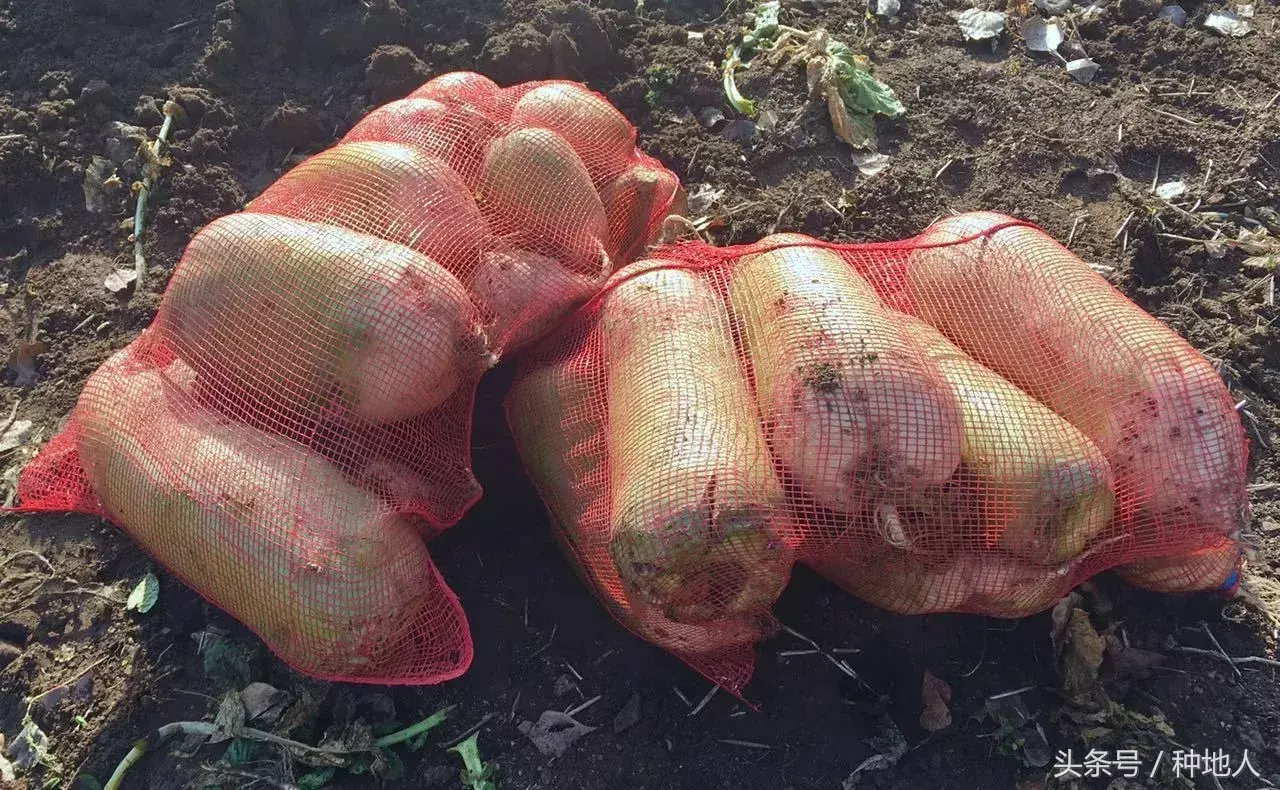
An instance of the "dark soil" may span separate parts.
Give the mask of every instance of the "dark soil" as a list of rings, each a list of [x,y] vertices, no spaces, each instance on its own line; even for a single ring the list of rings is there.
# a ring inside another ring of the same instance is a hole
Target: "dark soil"
[[[410,723],[448,703],[458,705],[442,740],[488,716],[479,742],[504,788],[836,788],[898,728],[912,747],[893,767],[862,773],[849,788],[1041,788],[1052,766],[1029,766],[1015,736],[978,717],[988,696],[1020,688],[1054,750],[1138,744],[1147,774],[1159,748],[1149,716],[1164,717],[1182,748],[1249,754],[1260,775],[1280,786],[1280,687],[1274,668],[1173,651],[1174,644],[1213,649],[1202,621],[1230,655],[1274,656],[1280,606],[1280,475],[1270,438],[1280,426],[1280,336],[1265,270],[1246,267],[1239,249],[1214,259],[1199,242],[1216,228],[1151,196],[1152,180],[1186,179],[1192,200],[1240,228],[1275,222],[1280,199],[1280,44],[1275,6],[1259,4],[1251,36],[1227,40],[1199,26],[1212,7],[1190,4],[1185,29],[1155,19],[1160,3],[1120,0],[1078,27],[1078,42],[1103,68],[1087,86],[1007,32],[999,48],[963,44],[951,13],[964,4],[906,1],[896,19],[867,18],[859,2],[784,1],[785,22],[807,29],[820,26],[866,53],[908,107],[906,116],[878,126],[889,169],[864,178],[818,108],[806,106],[800,68],[756,66],[739,83],[777,122],[767,130],[736,125],[734,140],[698,121],[703,107],[725,107],[717,64],[740,31],[746,3],[712,0],[478,0],[0,0],[0,291],[7,353],[42,342],[32,363],[8,365],[1,401],[33,425],[27,444],[4,457],[6,485],[70,410],[87,373],[149,323],[168,275],[190,236],[207,221],[237,208],[299,159],[327,146],[370,108],[445,70],[476,67],[502,83],[553,76],[581,79],[605,93],[637,124],[643,146],[679,173],[690,192],[723,190],[704,212],[723,218],[711,232],[716,243],[749,242],[775,230],[797,230],[835,240],[887,240],[912,236],[945,211],[996,209],[1040,223],[1214,358],[1243,402],[1254,441],[1255,524],[1260,550],[1249,571],[1259,603],[1142,594],[1104,577],[1086,597],[1096,626],[1164,657],[1162,666],[1133,677],[1111,665],[1107,691],[1130,718],[1080,719],[1059,695],[1048,614],[1015,622],[956,616],[890,617],[800,570],[776,611],[783,622],[828,648],[857,648],[844,657],[864,682],[855,682],[817,654],[780,655],[809,646],[786,634],[759,647],[759,667],[747,695],[759,712],[721,692],[695,715],[678,694],[696,704],[709,689],[700,676],[612,622],[560,557],[541,506],[515,460],[499,407],[509,367],[484,382],[476,421],[475,468],[488,495],[432,552],[464,603],[476,637],[476,663],[463,679],[437,688],[389,689],[310,684],[260,652],[245,630],[162,573],[159,605],[143,616],[119,604],[152,564],[119,530],[90,517],[4,517],[0,522],[0,731],[12,745],[32,696],[77,680],[29,707],[50,742],[50,765],[27,773],[14,785],[96,787],[82,773],[104,781],[135,739],[169,721],[206,718],[224,689],[257,679],[317,699],[316,712],[292,736],[308,742],[352,717]],[[168,98],[185,111],[173,137],[172,162],[152,200],[146,250],[154,274],[142,293],[113,295],[102,286],[109,272],[132,265],[129,183],[139,178],[135,138],[156,135]],[[183,754],[175,740],[134,767],[125,787],[251,786],[280,767],[271,749],[218,774],[225,744]],[[557,760],[541,758],[516,725],[600,697],[577,718],[598,728]],[[410,754],[399,787],[458,787],[456,756],[432,747]],[[919,725],[924,669],[951,684],[953,725],[931,736]],[[223,677],[197,649],[210,628],[251,652],[238,677]],[[108,158],[123,183],[89,212],[82,184],[95,156]],[[639,721],[617,734],[614,717],[638,694]],[[1176,786],[1165,774],[1111,787]],[[371,778],[341,776],[328,786],[370,786]],[[1222,780],[1221,787],[1258,787],[1239,778]]]

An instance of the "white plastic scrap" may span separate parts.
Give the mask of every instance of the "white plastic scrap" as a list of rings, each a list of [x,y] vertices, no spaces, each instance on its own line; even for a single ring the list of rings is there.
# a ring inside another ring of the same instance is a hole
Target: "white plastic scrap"
[[[1204,26],[1214,30],[1223,36],[1242,37],[1249,34],[1252,30],[1252,26],[1245,15],[1232,10],[1219,10],[1210,13],[1204,22]],[[1248,16],[1252,16],[1252,6],[1248,6]]]
[[[1039,17],[1031,17],[1026,20],[1022,27],[1022,32],[1027,42],[1028,50],[1039,52],[1052,52],[1057,50],[1063,40],[1062,31],[1056,22],[1047,22]]]
[[[862,174],[867,177],[871,177],[882,171],[890,164],[891,157],[882,153],[870,152],[854,152],[851,156],[852,161]]]
[[[1089,84],[1099,69],[1099,65],[1090,58],[1085,57],[1070,61],[1066,65],[1067,72],[1074,78],[1080,82]]]
[[[1184,26],[1187,20],[1187,13],[1180,5],[1174,4],[1163,6],[1157,14],[1157,19],[1167,21],[1175,26],[1179,27]]]
[[[875,0],[875,14],[885,17],[892,17],[897,15],[901,8],[900,0]]]
[[[966,40],[975,41],[994,39],[998,39],[1005,27],[1005,18],[1002,13],[990,11],[982,11],[971,7],[956,16],[958,24],[964,35]]]
[[[1167,182],[1158,186],[1155,191],[1156,196],[1167,201],[1172,200],[1184,194],[1187,190],[1187,184],[1183,181],[1180,180]]]

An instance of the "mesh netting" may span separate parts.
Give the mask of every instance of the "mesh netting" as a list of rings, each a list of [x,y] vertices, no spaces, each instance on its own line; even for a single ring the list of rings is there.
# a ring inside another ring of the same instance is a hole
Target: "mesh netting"
[[[478,74],[456,73],[436,78],[409,97],[374,110],[339,143],[288,171],[242,212],[217,219],[190,241],[152,326],[91,376],[67,426],[24,471],[20,487],[22,510],[76,510],[108,516],[196,591],[252,628],[282,659],[303,672],[332,679],[387,683],[430,683],[458,676],[469,666],[473,649],[464,614],[430,561],[423,539],[455,523],[480,495],[469,461],[470,418],[475,382],[499,355],[532,342],[599,289],[609,274],[655,239],[665,217],[683,200],[677,178],[635,148],[635,131],[607,101],[574,82],[533,83],[502,89]]]
[[[1246,441],[1227,389],[1208,360],[1040,230],[999,214],[967,214],[940,222],[916,239],[887,244],[842,247],[787,233],[748,247],[718,249],[697,243],[662,249],[620,273],[558,333],[525,357],[508,402],[508,416],[521,453],[579,569],[620,621],[731,690],[740,691],[752,671],[752,643],[770,630],[769,607],[786,582],[792,560],[802,561],[861,598],[898,613],[961,612],[1017,617],[1043,611],[1086,577],[1114,567],[1133,583],[1164,592],[1232,588],[1237,577],[1239,531],[1247,524]]]

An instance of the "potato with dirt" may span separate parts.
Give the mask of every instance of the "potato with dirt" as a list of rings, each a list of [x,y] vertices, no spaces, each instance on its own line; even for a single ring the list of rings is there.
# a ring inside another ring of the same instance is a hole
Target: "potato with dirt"
[[[855,546],[837,546],[823,556],[805,559],[805,563],[827,579],[859,598],[898,614],[915,615],[934,613],[975,613],[1002,618],[1021,618],[1049,609],[1067,592],[1074,564],[1049,565],[1029,563],[996,549],[981,551],[965,551],[942,556],[932,556],[886,547],[869,550]]]
[[[798,234],[780,234],[760,241],[771,249],[741,257],[729,275],[728,298],[754,372],[759,413],[770,430],[770,445],[776,458],[790,470],[805,493],[824,508],[854,513],[872,499],[901,495],[946,483],[960,464],[962,424],[958,403],[944,380],[903,333],[902,327],[869,286],[840,255],[813,245],[817,240]]]
[[[629,595],[647,601],[673,621],[698,624],[767,610],[787,582],[792,558],[785,540],[786,509],[730,334],[728,315],[712,285],[696,274],[644,260],[623,273],[599,305],[598,327],[607,395],[606,437],[610,478],[610,552]]]
[[[497,354],[520,350],[549,332],[575,307],[586,301],[601,288],[602,278],[569,270],[554,260],[532,252],[504,245],[483,255],[480,266],[465,279],[469,291],[485,309],[489,322],[486,327],[491,347]]]
[[[687,211],[687,201],[684,191],[675,175],[662,167],[639,162],[603,186],[600,192],[609,227],[609,253],[617,265],[629,263],[642,255],[649,246],[658,240],[663,230],[663,221],[670,216],[683,216]]]
[[[395,673],[413,632],[426,621],[449,617],[462,618],[455,599],[445,592],[415,526],[399,514],[381,512],[376,498],[350,484],[330,462],[301,446],[228,420],[194,403],[186,390],[193,375],[179,359],[161,370],[135,360],[126,349],[91,375],[77,404],[80,460],[108,515],[156,559],[202,594],[251,628],[286,662],[302,671],[349,679]],[[466,665],[453,668],[455,677]]]
[[[962,462],[965,468],[964,485],[977,487],[983,540],[1033,562],[1062,562],[1078,554],[1109,525],[1115,506],[1110,467],[1094,444],[1061,417],[964,353],[929,325],[904,315],[901,324],[951,388],[960,406],[963,425]],[[919,494],[916,504],[937,495],[937,488]]]
[[[435,409],[494,362],[477,313],[463,284],[435,262],[405,247],[341,228],[264,214],[239,213],[217,219],[193,238],[166,292],[158,323],[180,357],[199,372],[208,388],[248,396],[243,408],[257,409],[277,420],[311,420],[338,408],[377,424],[404,420]]]
[[[581,372],[600,362],[598,351],[586,348],[573,362],[548,360],[522,370],[506,400],[507,415],[517,449],[548,510],[555,531],[575,570],[598,592],[613,615],[639,635],[676,654],[688,656],[711,654],[751,644],[767,635],[767,622],[757,613],[727,614],[709,623],[684,623],[675,621],[643,596],[629,596],[609,549],[609,524],[602,523],[600,503],[608,501],[607,477],[608,453],[600,416],[591,407],[601,399],[593,378]]]

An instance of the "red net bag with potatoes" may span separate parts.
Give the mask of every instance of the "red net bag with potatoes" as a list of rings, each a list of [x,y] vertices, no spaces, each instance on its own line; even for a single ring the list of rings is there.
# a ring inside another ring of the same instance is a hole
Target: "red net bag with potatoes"
[[[153,325],[90,377],[67,426],[26,469],[20,484],[21,509],[79,511],[107,516],[196,591],[252,628],[281,658],[302,672],[335,680],[427,684],[456,677],[469,666],[473,649],[463,611],[430,560],[423,540],[455,523],[480,495],[469,460],[470,417],[476,381],[500,354],[525,346],[598,290],[612,270],[646,247],[683,198],[676,177],[636,150],[634,129],[607,101],[574,82],[534,83],[503,89],[476,73],[452,73],[430,81],[408,98],[375,109],[335,146],[308,159],[267,188],[245,211],[219,218],[197,234],[183,254]]]
[[[1230,589],[1236,582],[1239,530],[1247,523],[1246,442],[1231,397],[1209,361],[1040,230],[998,214],[970,214],[943,221],[915,239],[890,244],[833,246],[795,233],[773,236],[748,247],[718,249],[700,244],[664,248],[621,272],[557,334],[526,356],[507,404],[518,447],[572,556],[613,613],[635,632],[671,651],[730,690],[740,691],[751,672],[751,643],[770,631],[769,607],[786,582],[791,560],[800,560],[863,599],[899,613],[965,612],[1016,618],[1046,609],[1084,578],[1114,567],[1134,583],[1158,590]]]

